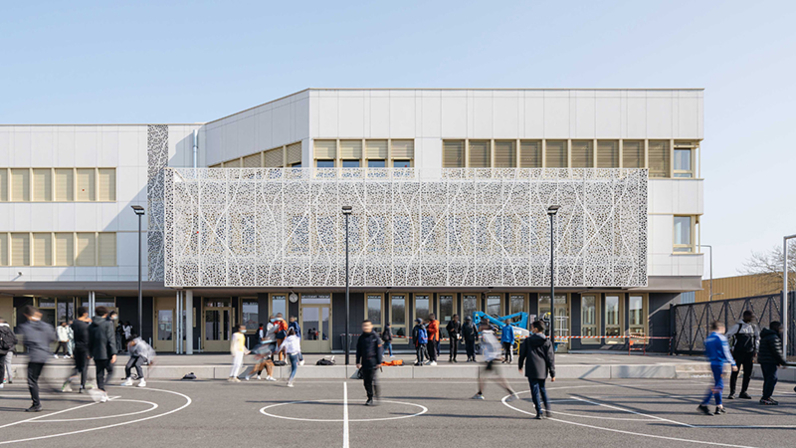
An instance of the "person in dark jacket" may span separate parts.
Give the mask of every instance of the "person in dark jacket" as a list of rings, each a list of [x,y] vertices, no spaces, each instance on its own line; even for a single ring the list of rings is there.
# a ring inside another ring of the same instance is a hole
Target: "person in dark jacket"
[[[76,376],[80,375],[80,387],[79,392],[82,393],[86,390],[86,381],[90,356],[89,347],[89,328],[91,321],[87,308],[80,306],[77,311],[78,317],[71,325],[74,335],[74,351],[73,349],[75,367],[72,373],[67,379],[62,387],[62,392],[72,392],[71,383]]]
[[[461,336],[461,325],[458,314],[454,314],[451,321],[449,321],[446,328],[449,338],[450,349],[449,362],[457,363],[456,359],[458,352],[458,343]]]
[[[474,325],[470,316],[466,316],[463,323],[461,331],[462,338],[464,339],[467,356],[467,362],[476,362],[475,349],[475,345],[478,334],[477,330]]]
[[[763,391],[763,395],[759,403],[765,405],[776,405],[779,403],[772,398],[775,387],[778,380],[777,375],[777,371],[778,367],[787,364],[782,354],[781,327],[781,323],[777,321],[772,321],[767,329],[763,329],[760,334],[760,344],[758,356],[758,362],[760,365],[764,380]]]
[[[393,337],[390,323],[387,323],[382,331],[381,338],[383,342],[385,350],[389,353],[390,358],[394,358],[392,350],[392,343]]]
[[[381,367],[383,354],[382,343],[379,337],[373,330],[372,322],[369,320],[364,320],[362,324],[362,333],[359,337],[357,342],[356,357],[356,364],[362,375],[367,396],[366,406],[376,406],[379,396],[379,391],[377,379],[377,371]]]
[[[23,308],[23,314],[28,320],[19,326],[20,332],[23,338],[23,342],[29,357],[28,370],[28,384],[33,404],[25,412],[38,412],[42,410],[39,394],[38,380],[45,364],[52,356],[50,349],[50,344],[56,340],[55,329],[50,325],[41,320],[42,314],[38,308],[28,305]]]
[[[3,318],[0,318],[0,390],[4,387],[3,383],[4,383],[7,367],[6,366],[6,357],[9,353],[13,353],[14,348],[19,341],[13,331],[8,324]],[[9,379],[8,377],[9,384],[11,381],[10,360],[9,362],[8,371]]]
[[[555,356],[551,341],[544,336],[544,324],[540,321],[534,321],[531,328],[532,334],[524,340],[520,348],[518,364],[521,374],[524,369],[530,385],[532,398],[537,414],[535,419],[542,419],[541,401],[543,402],[546,415],[550,417],[550,408],[546,392],[545,382],[549,371],[551,382],[555,382]]]
[[[428,335],[421,318],[416,318],[416,324],[412,330],[412,338],[416,351],[416,358],[415,366],[423,366],[424,360],[424,356],[426,352],[426,346],[428,342]]]
[[[745,310],[742,315],[742,319],[732,326],[725,335],[728,339],[733,341],[731,353],[739,368],[738,370],[732,372],[730,378],[730,392],[726,399],[734,399],[736,389],[737,381],[741,368],[743,368],[743,378],[741,391],[738,397],[744,399],[751,399],[751,397],[747,392],[753,371],[753,361],[758,349],[760,340],[759,330],[757,326],[754,322],[755,318],[754,313],[750,310]]]
[[[89,351],[91,356],[95,362],[97,382],[97,389],[92,389],[91,394],[95,401],[104,402],[108,402],[108,396],[105,390],[106,376],[107,371],[107,380],[109,380],[112,373],[117,354],[114,327],[113,322],[108,319],[108,310],[105,306],[100,306],[95,309],[95,314],[89,327]]]

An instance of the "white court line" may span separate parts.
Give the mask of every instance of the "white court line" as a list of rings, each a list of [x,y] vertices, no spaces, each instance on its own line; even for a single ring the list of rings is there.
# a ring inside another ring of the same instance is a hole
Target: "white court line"
[[[105,419],[122,417],[140,414],[152,411],[158,408],[158,404],[152,402],[140,400],[124,399],[113,399],[114,402],[135,402],[148,404],[152,406],[151,408],[129,413],[105,416],[92,417],[69,419],[62,419],[48,420],[50,419],[39,420],[40,423],[61,422],[84,421]],[[49,414],[46,416],[50,416],[54,414]]]
[[[47,414],[41,414],[35,417],[7,424],[0,426],[0,429],[41,419],[47,417],[78,409],[97,404],[97,402],[92,402],[85,404],[55,412]]]
[[[348,407],[347,386],[347,382],[343,382],[343,419],[344,423],[343,436],[343,448],[349,448],[349,420]]]
[[[628,412],[634,414],[651,418],[656,420],[663,421],[680,425],[693,428],[695,426],[683,423],[668,419],[648,414],[637,412],[632,410],[610,405],[588,400],[578,397],[574,397],[581,401],[612,409]]]
[[[268,409],[295,404],[315,403],[340,402],[340,399],[321,399],[319,400],[306,400],[278,403],[266,406],[260,409],[260,413],[267,416],[275,418],[298,421],[309,422],[343,422],[345,419],[320,419],[310,418],[292,417],[273,414],[267,411]],[[390,403],[408,406],[420,407],[421,411],[413,414],[408,414],[390,417],[358,419],[349,419],[349,422],[371,422],[392,420],[396,420],[415,417],[424,414],[429,411],[427,407],[414,403],[389,400],[380,400],[381,403]],[[365,402],[365,399],[357,399],[348,401],[360,401]]]

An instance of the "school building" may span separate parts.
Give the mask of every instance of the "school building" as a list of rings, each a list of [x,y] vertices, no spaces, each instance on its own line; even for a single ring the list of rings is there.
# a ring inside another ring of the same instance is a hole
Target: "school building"
[[[552,306],[558,335],[573,337],[561,348],[572,350],[622,348],[628,332],[667,337],[670,333],[669,305],[680,302],[680,293],[702,290],[703,257],[699,244],[699,224],[704,205],[699,153],[703,136],[703,89],[308,89],[207,123],[64,125],[0,125],[0,314],[15,327],[24,320],[20,309],[28,303],[40,307],[51,324],[73,317],[77,306],[102,304],[115,309],[161,352],[226,352],[234,324],[242,321],[252,330],[277,311],[300,319],[303,351],[318,353],[341,351],[345,314],[345,206],[349,206],[350,318],[352,333],[367,316],[379,327],[389,321],[396,335],[409,335],[413,320],[435,312],[444,326],[453,314],[469,315],[478,310],[499,316],[522,311],[538,317],[550,318],[550,205],[562,206],[555,218],[556,297]],[[143,205],[143,329],[138,329],[138,219],[130,206]],[[665,351],[669,342],[655,339],[650,349]]]

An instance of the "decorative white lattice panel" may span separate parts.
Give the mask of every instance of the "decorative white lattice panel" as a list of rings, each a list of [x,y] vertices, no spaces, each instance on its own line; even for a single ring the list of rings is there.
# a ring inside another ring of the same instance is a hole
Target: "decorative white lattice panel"
[[[562,205],[556,220],[556,286],[635,287],[647,285],[647,171],[642,169],[444,169],[437,180],[419,180],[413,169],[305,169],[233,168],[215,169],[167,168],[165,179],[165,284],[172,287],[248,286],[253,287],[343,287],[345,276],[345,220],[340,209],[351,204],[350,231],[351,286],[434,287],[480,286],[542,287],[549,286],[549,219],[545,211],[550,204]]]

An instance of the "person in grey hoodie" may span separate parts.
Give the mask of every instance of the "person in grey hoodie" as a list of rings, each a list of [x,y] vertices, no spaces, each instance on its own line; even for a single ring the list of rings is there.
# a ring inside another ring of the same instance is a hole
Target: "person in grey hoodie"
[[[38,380],[45,364],[52,356],[50,349],[50,344],[56,340],[55,329],[50,325],[41,321],[42,314],[37,307],[28,305],[23,308],[23,314],[28,320],[18,327],[23,338],[23,343],[29,356],[28,371],[28,384],[33,404],[25,412],[38,412],[42,410],[41,402],[39,396],[39,391]]]
[[[108,402],[108,396],[105,390],[106,376],[106,371],[109,380],[112,374],[117,352],[113,322],[107,319],[109,312],[107,308],[103,306],[98,306],[95,310],[95,314],[89,327],[89,353],[95,362],[97,382],[97,389],[92,389],[90,393],[95,401],[104,402]]]

